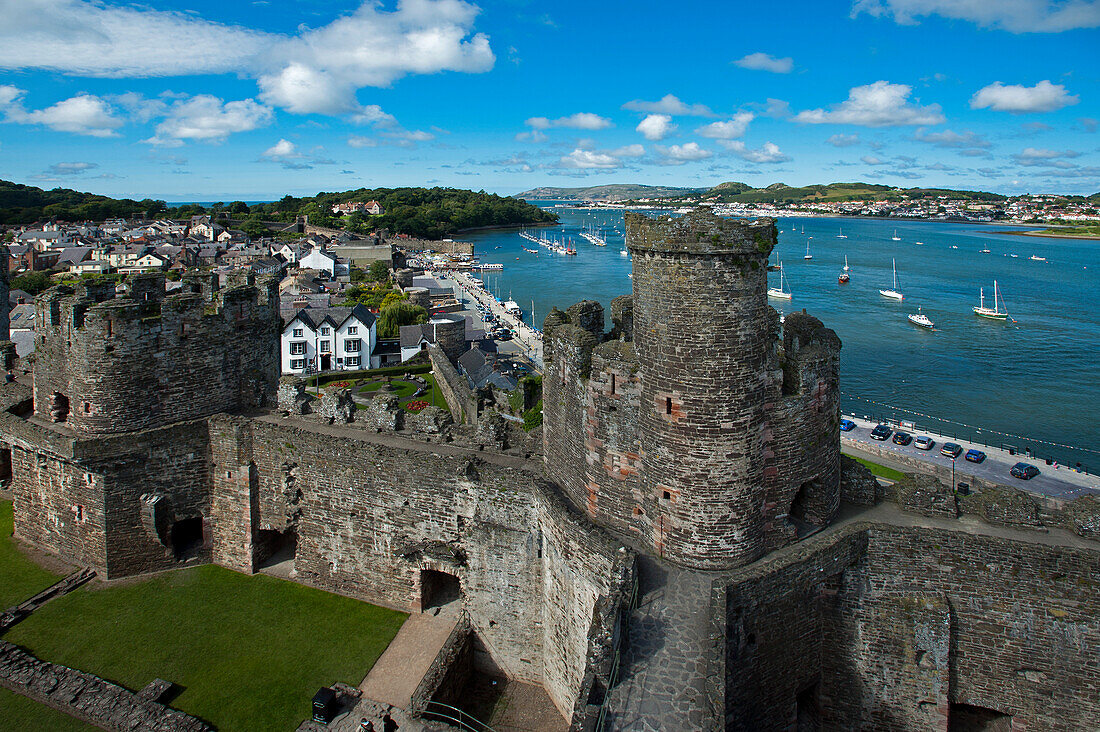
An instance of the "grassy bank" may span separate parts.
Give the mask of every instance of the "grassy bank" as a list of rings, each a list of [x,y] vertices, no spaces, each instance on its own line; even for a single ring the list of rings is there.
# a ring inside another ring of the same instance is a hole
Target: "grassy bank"
[[[896,481],[904,477],[903,473],[899,471],[865,459],[851,455],[847,456],[851,458],[867,467],[876,476],[892,481]]]
[[[13,505],[11,501],[0,501],[0,611],[20,603],[60,580],[61,577],[39,567],[24,556],[15,545],[13,537]]]
[[[21,730],[39,732],[93,732],[98,729],[28,698],[15,694],[0,686],[0,730]]]
[[[171,705],[213,723],[220,730],[291,730],[310,714],[310,699],[318,688],[340,680],[357,686],[394,636],[407,615],[263,575],[247,576],[214,566],[201,566],[129,582],[87,586],[50,603],[10,631],[4,639],[22,646],[44,659],[91,672],[137,691],[157,676],[181,685],[184,690]]]

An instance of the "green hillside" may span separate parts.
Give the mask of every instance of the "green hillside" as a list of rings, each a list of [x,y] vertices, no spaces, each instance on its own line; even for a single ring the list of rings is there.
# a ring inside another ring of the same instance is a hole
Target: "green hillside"
[[[536,200],[585,200],[613,202],[643,198],[666,198],[697,194],[706,189],[633,184],[611,184],[596,186],[571,188],[551,187],[539,187],[517,194],[516,198]]]
[[[752,188],[743,183],[727,182],[713,187],[701,197],[708,200],[715,199],[724,202],[765,203],[833,202],[861,200],[901,200],[903,196],[913,199],[932,198],[945,195],[954,198],[991,201],[1005,200],[1006,196],[984,192],[923,188],[899,189],[892,186],[856,182],[794,187],[781,183],[775,183],[763,188]]]
[[[362,189],[340,192],[323,192],[311,197],[286,196],[276,202],[249,206],[243,202],[217,203],[207,207],[196,205],[168,206],[164,201],[119,199],[61,188],[47,190],[0,180],[0,225],[28,224],[53,218],[65,221],[98,221],[119,217],[161,217],[180,219],[203,214],[231,216],[250,236],[262,235],[267,229],[262,222],[293,222],[299,215],[308,215],[311,224],[363,233],[385,228],[392,232],[430,239],[438,239],[475,227],[540,224],[556,222],[556,216],[522,200],[488,193],[448,188],[396,188]],[[342,217],[332,214],[332,206],[338,202],[377,200],[382,206],[385,214],[378,216],[356,214]]]

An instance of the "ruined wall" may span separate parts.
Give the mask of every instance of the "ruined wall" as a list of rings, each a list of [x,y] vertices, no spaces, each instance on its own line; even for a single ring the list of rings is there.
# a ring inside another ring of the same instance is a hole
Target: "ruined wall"
[[[113,285],[80,284],[75,289],[65,284],[51,289],[36,301],[38,324],[34,378],[34,413],[44,420],[67,423],[80,434],[110,434],[150,428],[274,402],[278,369],[278,332],[280,328],[276,283],[268,278],[260,288],[245,284],[222,291],[214,304],[198,293],[190,292],[165,296],[163,275],[133,277],[129,297],[114,297]]]
[[[656,507],[655,497],[643,487],[640,477],[640,446],[638,432],[641,387],[638,361],[631,342],[609,341],[595,348],[592,360],[591,376],[587,385],[584,440],[587,493],[583,507],[591,518],[624,535],[638,537],[646,544],[656,543],[651,515]]]
[[[543,326],[544,336],[543,413],[544,462],[548,477],[562,488],[569,500],[580,508],[588,503],[588,486],[585,478],[587,461],[583,439],[587,417],[586,401],[587,383],[591,368],[592,353],[599,341],[596,335],[573,324],[565,313],[555,309],[545,318]]]
[[[727,581],[726,727],[731,730],[842,729],[946,729],[974,707],[1010,716],[1014,729],[1083,730],[1100,717],[1100,669],[1090,662],[1100,644],[1100,597],[1095,588],[1100,559],[1097,552],[934,529],[857,524],[832,535],[814,537],[776,559],[766,559]]]
[[[749,222],[718,217],[702,209],[678,218],[626,214],[627,244],[633,256],[633,314],[634,346],[642,366],[639,428],[643,479],[655,505],[659,553],[679,563],[702,569],[726,568],[754,560],[764,552],[762,431],[765,413],[765,369],[768,353],[766,260],[777,238],[773,221]]]
[[[766,493],[765,513],[768,549],[773,549],[794,541],[798,532],[830,524],[840,505],[839,357],[840,341],[833,331],[824,327],[818,319],[803,313],[791,313],[782,325],[782,344],[776,343],[774,356],[769,357],[769,382],[764,435],[764,474]],[[777,314],[769,307],[769,330],[773,332],[779,324]]]
[[[476,395],[472,392],[466,379],[458,373],[454,365],[438,345],[432,344],[427,347],[437,385],[457,423],[478,424],[478,401]]]

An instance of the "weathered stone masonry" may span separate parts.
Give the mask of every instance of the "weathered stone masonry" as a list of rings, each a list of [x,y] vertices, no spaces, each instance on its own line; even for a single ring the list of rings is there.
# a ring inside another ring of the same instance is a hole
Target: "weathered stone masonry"
[[[17,538],[117,577],[208,561],[251,574],[278,552],[290,552],[297,581],[414,612],[433,602],[443,586],[460,591],[471,635],[454,641],[454,654],[480,668],[542,685],[574,729],[591,729],[614,694],[636,577],[636,551],[660,557],[667,572],[691,573],[707,632],[694,665],[705,678],[695,717],[732,730],[903,729],[1090,729],[1100,717],[1100,553],[1087,544],[1098,536],[1095,505],[1077,505],[1054,523],[1030,503],[987,491],[968,499],[989,522],[1037,528],[1069,526],[1086,548],[1027,538],[983,535],[941,511],[932,528],[865,522],[831,527],[842,501],[874,505],[881,490],[863,468],[839,458],[839,338],[809,313],[791,313],[783,323],[766,301],[766,262],[776,237],[772,223],[724,220],[702,211],[677,219],[627,216],[628,240],[635,262],[634,293],[613,300],[606,333],[603,307],[589,300],[549,315],[545,323],[543,460],[530,460],[487,427],[448,426],[440,414],[406,415],[391,403],[358,410],[338,388],[307,409],[300,384],[283,383],[276,412],[279,319],[272,282],[249,280],[219,292],[210,278],[188,279],[182,294],[166,295],[160,277],[136,277],[125,294],[94,284],[55,287],[38,299],[38,345],[31,389],[15,383],[0,388],[0,466],[11,463]],[[448,401],[476,413],[476,398],[452,389]]]

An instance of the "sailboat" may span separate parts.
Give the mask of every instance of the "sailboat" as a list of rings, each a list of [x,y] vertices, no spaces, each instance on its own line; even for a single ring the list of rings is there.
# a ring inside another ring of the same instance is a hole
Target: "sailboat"
[[[850,276],[848,273],[850,269],[848,264],[846,254],[845,257],[845,262],[842,273],[838,278],[838,284],[846,284],[850,281]]]
[[[880,289],[879,292],[884,297],[901,301],[905,297],[897,290],[896,263],[892,258],[893,280],[893,285],[892,289]]]
[[[923,328],[930,329],[930,330],[934,329],[934,323],[925,315],[923,313],[920,307],[918,307],[918,314],[909,314],[907,317],[910,322]]]
[[[1006,320],[1008,316],[1007,308],[1003,309],[999,306],[1003,304],[1003,299],[1000,295],[996,279],[994,282],[994,305],[991,309],[984,305],[984,287],[980,291],[980,305],[973,308],[974,313],[981,317],[997,320]]]
[[[847,259],[846,254],[845,256],[845,263],[843,269],[843,271],[848,272],[850,269]]]
[[[778,252],[776,252],[776,263],[774,264],[770,263],[766,266],[768,271],[779,271],[781,266],[778,259]]]
[[[790,300],[792,299],[792,295],[789,291],[784,289],[784,271],[783,273],[782,263],[780,263],[779,272],[780,270],[780,283],[778,288],[768,288],[767,293],[768,297],[777,299]]]
[[[806,253],[803,258],[806,260],[808,260],[812,259],[812,255],[810,252],[810,245],[808,240],[807,242],[806,249]]]
[[[897,236],[897,232],[895,228],[894,234],[892,238],[893,241],[898,241],[902,240]]]
[[[836,237],[837,238],[841,239],[845,239],[849,238],[847,236],[843,234],[842,228],[841,227],[840,231]]]

